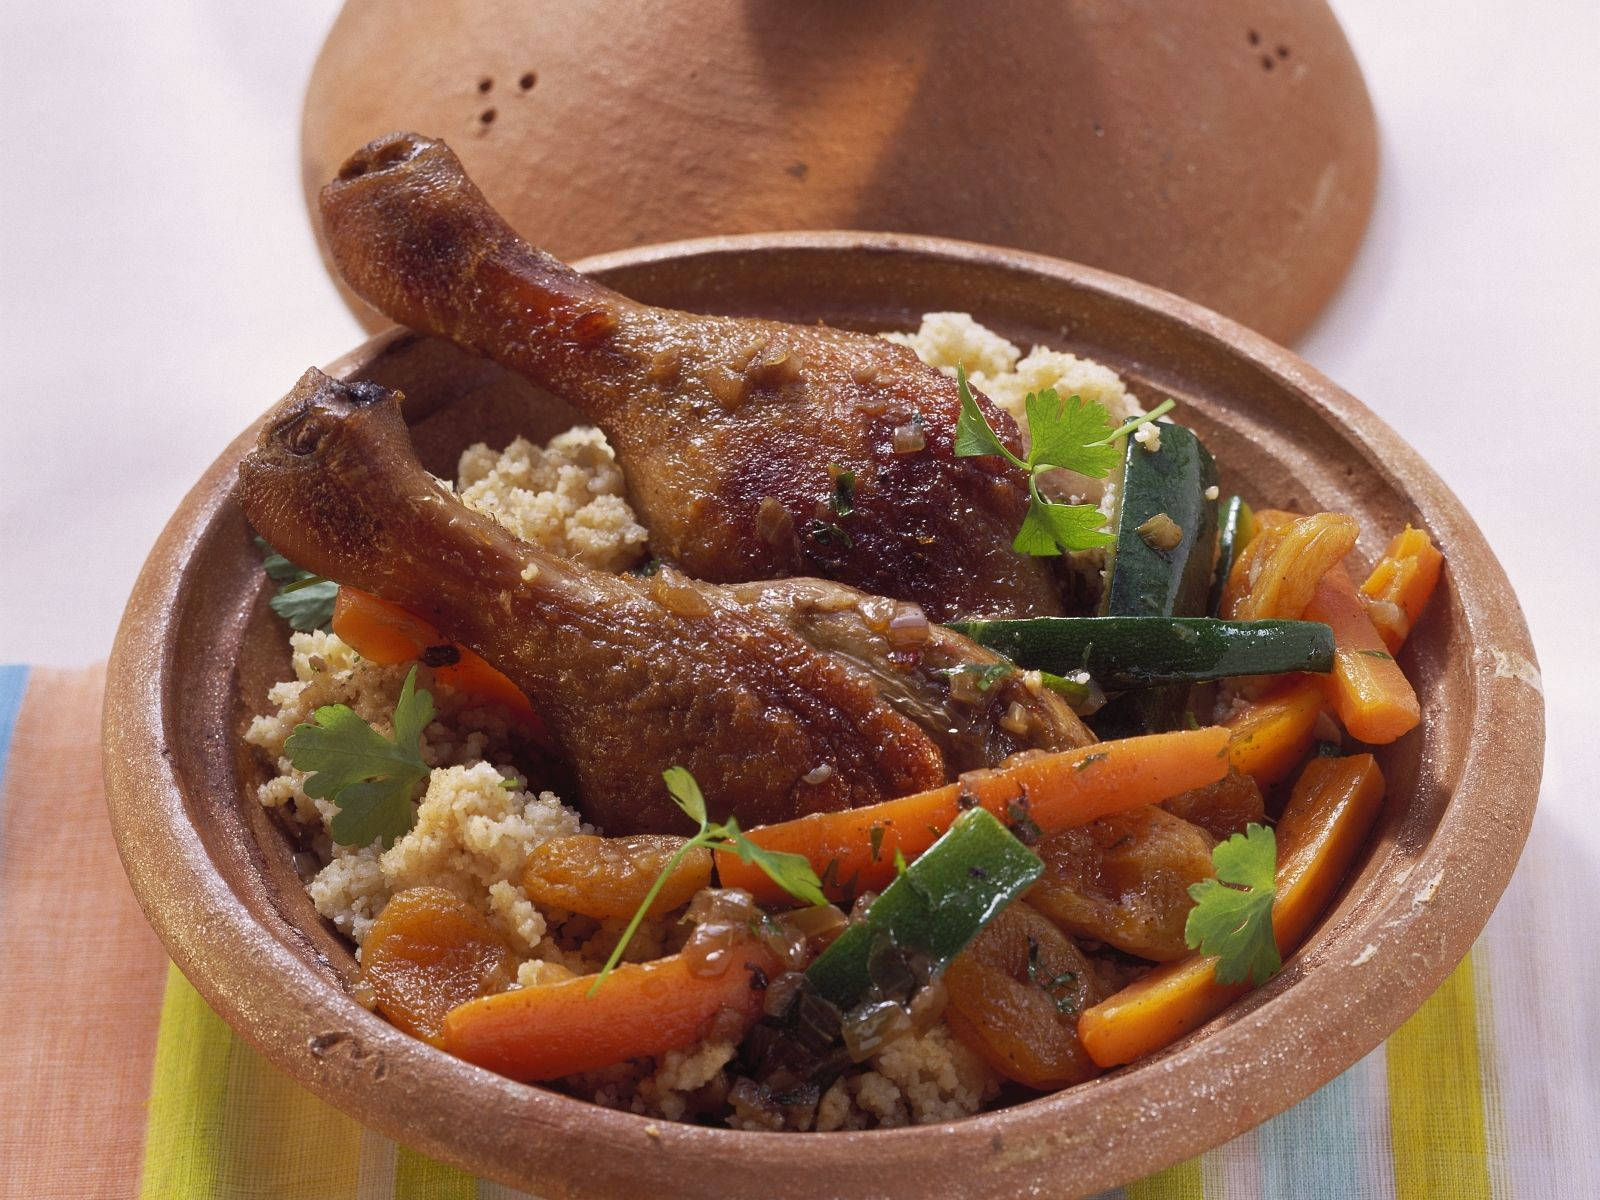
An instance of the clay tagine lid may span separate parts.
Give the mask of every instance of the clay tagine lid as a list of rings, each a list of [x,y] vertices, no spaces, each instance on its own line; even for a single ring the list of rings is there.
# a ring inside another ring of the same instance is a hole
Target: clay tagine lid
[[[652,242],[764,230],[837,228],[938,234],[1046,253],[1129,275],[1199,301],[1285,342],[1303,332],[1345,275],[1370,214],[1377,166],[1375,117],[1358,67],[1336,20],[1323,0],[1222,0],[1198,6],[1143,0],[1102,3],[859,0],[803,5],[690,0],[644,9],[603,0],[463,0],[442,6],[347,0],[319,57],[305,98],[302,175],[309,202],[350,152],[381,133],[408,128],[447,140],[494,204],[526,238],[566,259]],[[387,323],[346,295],[370,328]]]

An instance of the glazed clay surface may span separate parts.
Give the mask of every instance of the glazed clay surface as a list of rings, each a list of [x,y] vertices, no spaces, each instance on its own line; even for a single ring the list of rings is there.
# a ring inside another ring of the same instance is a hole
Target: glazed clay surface
[[[1059,255],[1165,287],[1287,342],[1309,325],[1347,271],[1369,216],[1377,172],[1376,127],[1364,82],[1340,27],[1323,0],[1223,0],[1196,6],[1153,0],[860,1],[801,4],[690,0],[640,8],[601,0],[460,0],[414,5],[348,0],[323,49],[306,93],[302,135],[303,182],[313,215],[316,193],[350,153],[380,134],[407,128],[446,140],[518,233],[565,259],[676,238],[782,229],[854,229],[936,234]],[[349,293],[345,295],[371,330],[385,323]]]

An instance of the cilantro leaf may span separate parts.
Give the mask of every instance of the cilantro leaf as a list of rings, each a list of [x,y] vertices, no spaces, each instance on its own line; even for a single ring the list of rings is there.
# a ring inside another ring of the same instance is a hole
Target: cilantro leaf
[[[1053,388],[1030,394],[1024,399],[1031,437],[1028,461],[1031,468],[1052,467],[1063,468],[1094,478],[1105,477],[1122,457],[1119,448],[1110,444],[1098,444],[1114,430],[1107,410],[1097,402],[1086,403],[1076,394],[1061,402]]]
[[[307,796],[331,800],[338,809],[329,829],[335,843],[361,847],[380,839],[386,848],[408,832],[416,820],[412,795],[431,770],[420,755],[419,739],[436,712],[430,692],[415,689],[416,667],[407,674],[394,714],[394,737],[384,737],[346,704],[328,705],[315,710],[314,722],[298,725],[284,745],[293,767],[308,774],[304,785]]]
[[[1091,445],[1106,445],[1146,424],[1150,424],[1176,407],[1174,399],[1168,398],[1149,411],[1132,418],[1110,433],[1102,440]]]
[[[1276,887],[1276,838],[1271,827],[1251,823],[1243,834],[1236,834],[1215,846],[1212,857],[1217,876],[1192,885],[1188,891],[1195,901],[1185,925],[1185,942],[1192,948],[1217,958],[1216,977],[1223,984],[1237,983],[1249,978],[1259,987],[1282,967],[1272,925],[1272,908]]]
[[[291,583],[305,577],[307,573],[276,550],[262,538],[258,537],[254,541],[265,553],[262,565],[269,578],[278,583]]]
[[[790,895],[812,904],[827,904],[819,881],[808,860],[802,855],[768,850],[748,840],[733,817],[722,823],[710,823],[702,791],[691,773],[681,766],[672,766],[662,773],[673,801],[701,827],[693,842],[733,852],[744,862],[758,867]]]
[[[692,774],[683,766],[672,766],[662,773],[672,800],[700,827],[701,833],[707,829],[708,813],[702,792]]]
[[[326,629],[330,626],[338,591],[338,584],[328,579],[308,579],[302,587],[281,590],[269,599],[269,607],[295,630],[305,632]]]
[[[958,395],[961,409],[954,444],[954,453],[956,457],[1000,456],[1021,470],[1029,467],[1008,449],[995,432],[979,407],[968,384],[964,367],[957,366]]]
[[[394,714],[395,739],[402,746],[414,751],[427,727],[434,719],[436,711],[431,693],[425,690],[419,692],[415,686],[416,669],[413,665],[404,681]]]
[[[1107,517],[1095,505],[1069,505],[1047,501],[1038,491],[1034,480],[1030,478],[1030,504],[1013,543],[1013,549],[1018,553],[1039,556],[1055,555],[1065,551],[1083,550],[1114,544],[1114,538],[1101,530]]]
[[[820,881],[807,858],[799,854],[765,849],[742,835],[730,819],[729,825],[735,835],[726,845],[741,861],[758,867],[777,885],[794,897],[812,905],[826,905],[828,901],[822,890]]]
[[[1013,542],[1013,551],[1030,556],[1047,556],[1114,545],[1115,538],[1101,530],[1106,520],[1095,505],[1048,502],[1038,491],[1038,477],[1044,471],[1063,468],[1094,478],[1105,477],[1123,457],[1116,439],[1173,408],[1172,400],[1114,430],[1107,410],[1097,402],[1086,403],[1075,394],[1063,402],[1054,389],[1044,389],[1025,398],[1031,443],[1026,462],[1008,450],[980,410],[967,382],[964,368],[957,367],[960,413],[954,447],[956,457],[998,456],[1027,474],[1031,502]]]
[[[333,623],[333,602],[339,598],[339,586],[331,579],[316,579],[291,592],[280,592],[267,601],[274,612],[290,623],[290,629],[298,629],[305,635],[315,629],[325,629]]]
[[[830,465],[829,470],[832,480],[832,491],[829,504],[833,512],[841,518],[852,515],[855,510],[855,491],[856,477],[854,472]]]
[[[339,585],[299,567],[273,548],[266,540],[258,537],[254,541],[265,553],[263,567],[269,578],[281,586],[269,600],[270,608],[295,630],[305,632],[329,628]]]

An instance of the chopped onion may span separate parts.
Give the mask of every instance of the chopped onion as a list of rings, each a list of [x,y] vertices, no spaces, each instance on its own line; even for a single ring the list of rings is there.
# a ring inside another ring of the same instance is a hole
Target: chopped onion
[[[881,1001],[860,1006],[845,1015],[842,1026],[843,1039],[852,1061],[858,1063],[870,1058],[890,1042],[912,1031],[912,1022],[910,1014],[904,1005],[893,1001]]]
[[[1012,701],[999,721],[1001,727],[1012,733],[1020,736],[1026,734],[1030,727],[1030,721],[1027,709],[1018,701]]]
[[[786,546],[795,539],[795,530],[792,516],[775,497],[767,496],[760,501],[755,518],[755,526],[758,537],[767,545],[777,547]]]
[[[935,1026],[942,1018],[947,1002],[948,995],[942,977],[934,979],[918,990],[912,998],[910,1006],[910,1014],[913,1026],[918,1033],[924,1033]]]
[[[718,923],[730,925],[749,924],[757,915],[752,895],[743,889],[731,888],[721,889],[707,888],[696,894],[687,911],[685,919],[694,924]]]
[[[979,681],[979,672],[965,669],[956,669],[949,674],[949,685],[951,698],[960,703],[976,706],[985,702],[985,696]]]
[[[924,612],[918,605],[906,603],[900,605],[897,612],[889,622],[886,632],[887,639],[893,647],[903,649],[922,645],[927,641],[930,631],[930,623]]]
[[[834,905],[816,905],[794,910],[784,915],[783,920],[802,933],[813,950],[818,952],[837,937],[849,923],[846,914]]]
[[[877,893],[869,890],[861,893],[855,900],[852,906],[849,919],[852,923],[864,919],[868,909],[877,897]]]
[[[861,599],[857,606],[864,623],[875,633],[885,633],[899,610],[899,602],[887,597],[873,596]]]
[[[783,1124],[782,1110],[775,1104],[766,1088],[752,1080],[742,1077],[735,1081],[728,1093],[728,1101],[740,1126],[746,1128],[754,1126],[774,1130],[781,1129]]]
[[[926,445],[925,433],[920,423],[914,420],[895,427],[892,436],[893,452],[898,455],[915,453],[924,449]]]
[[[786,1015],[806,982],[803,972],[798,970],[783,972],[770,982],[763,1003],[763,1011],[766,1016],[775,1019],[780,1019]]]
[[[699,977],[718,977],[726,973],[733,961],[733,947],[737,939],[735,927],[718,922],[712,922],[698,926],[685,945],[681,953],[690,974]]]
[[[781,918],[767,918],[761,924],[761,940],[790,970],[798,970],[807,965],[811,956],[805,934]]]

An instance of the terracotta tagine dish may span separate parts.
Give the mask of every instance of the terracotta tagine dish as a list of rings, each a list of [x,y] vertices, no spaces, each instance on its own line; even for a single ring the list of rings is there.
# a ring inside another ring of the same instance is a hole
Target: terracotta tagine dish
[[[670,239],[782,229],[862,229],[940,235],[1052,254],[1130,276],[1200,302],[1286,343],[1302,332],[1332,295],[1351,263],[1371,211],[1378,162],[1375,119],[1359,68],[1332,12],[1321,0],[1229,0],[1197,7],[1143,0],[1112,4],[1020,0],[1000,5],[882,0],[804,5],[702,0],[638,9],[598,0],[569,3],[467,0],[412,6],[348,0],[325,44],[307,90],[301,144],[308,202],[352,148],[390,131],[410,128],[450,142],[491,201],[523,236],[565,259]],[[369,330],[386,323],[346,292]]]
[[[927,1196],[934,1161],[942,1196],[1085,1195],[1138,1178],[1218,1144],[1291,1106],[1373,1049],[1423,1002],[1470,949],[1509,880],[1532,818],[1542,757],[1543,710],[1528,632],[1505,575],[1462,505],[1424,462],[1370,411],[1291,353],[1215,313],[1138,282],[1050,258],[938,239],[833,232],[720,238],[620,251],[578,265],[628,297],[697,312],[761,316],[872,331],[914,328],[921,313],[963,309],[1017,345],[1047,344],[1106,363],[1141,397],[1171,396],[1220,464],[1223,491],[1249,489],[1277,507],[1348,512],[1364,530],[1350,561],[1369,569],[1389,532],[1409,522],[1432,533],[1448,564],[1426,618],[1398,657],[1421,702],[1421,728],[1375,753],[1389,787],[1378,821],[1326,912],[1278,975],[1166,1050],[1077,1086],[961,1120],[885,1131],[764,1134],[652,1120],[513,1081],[450,1056],[384,1021],[351,996],[357,968],[350,944],[318,916],[295,868],[296,848],[255,797],[264,766],[242,735],[270,682],[285,678],[288,650],[235,489],[238,466],[262,427],[245,430],[189,493],[152,551],[120,630],[108,673],[104,760],[112,822],[134,890],[177,964],[227,1023],[296,1081],[366,1124],[440,1159],[550,1198],[637,1196],[641,1179],[660,1195]],[[574,411],[503,369],[445,342],[393,329],[327,367],[333,377],[402,389],[413,442],[425,468],[446,475],[464,447],[480,439],[547,438],[573,424]],[[485,52],[464,79],[477,104],[501,108],[509,131],[520,71],[540,71],[526,105],[583,64],[563,50],[523,57],[519,36],[462,22]],[[669,63],[638,60],[647,77],[695,69],[696,58]],[[332,46],[349,37],[368,9],[352,5]],[[1307,43],[1295,41],[1270,78],[1280,83]],[[1067,62],[1049,74],[1065,87],[1086,76]],[[294,381],[263,385],[264,407]],[[558,211],[572,219],[586,206],[569,199]],[[616,27],[624,47],[646,32]],[[749,45],[766,44],[746,14]],[[1261,20],[1268,54],[1279,34]],[[863,125],[885,117],[860,103]],[[942,179],[981,177],[945,166]],[[480,70],[494,88],[476,93]]]

